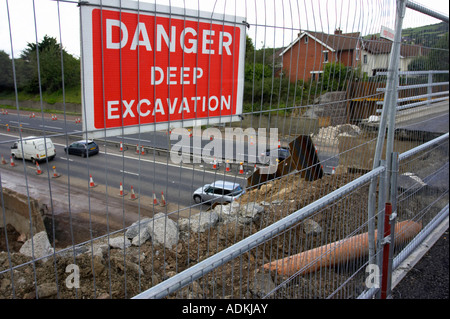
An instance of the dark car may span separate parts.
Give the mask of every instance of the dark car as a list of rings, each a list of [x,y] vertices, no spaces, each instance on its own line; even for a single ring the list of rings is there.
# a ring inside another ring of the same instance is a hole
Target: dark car
[[[271,154],[271,150],[275,156],[276,154],[279,161],[280,162],[284,160],[290,156],[290,154],[289,149],[283,148],[280,148],[276,149],[272,149],[274,150],[267,149],[266,152],[265,152],[261,154],[261,158],[262,162],[268,162],[270,158]]]
[[[90,156],[95,155],[99,153],[99,148],[97,144],[93,141],[88,140],[90,141],[82,140],[84,141],[78,141],[71,144],[67,147],[65,147],[65,152],[68,154],[79,155],[82,157]]]

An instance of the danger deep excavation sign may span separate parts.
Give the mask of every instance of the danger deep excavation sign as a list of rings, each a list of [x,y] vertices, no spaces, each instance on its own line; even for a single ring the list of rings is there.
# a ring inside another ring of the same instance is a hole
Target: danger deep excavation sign
[[[245,26],[242,18],[214,14],[132,1],[106,0],[81,2],[83,80],[83,109],[85,121],[83,129],[89,132],[88,137],[116,136],[123,133],[127,134],[180,127],[196,126],[206,124],[221,123],[237,120],[242,112],[243,80],[245,49]]]

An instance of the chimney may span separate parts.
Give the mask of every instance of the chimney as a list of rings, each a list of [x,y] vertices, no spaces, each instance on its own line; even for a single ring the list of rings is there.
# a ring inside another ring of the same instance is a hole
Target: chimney
[[[335,30],[334,33],[335,35],[340,34],[342,34],[342,30],[339,28]]]

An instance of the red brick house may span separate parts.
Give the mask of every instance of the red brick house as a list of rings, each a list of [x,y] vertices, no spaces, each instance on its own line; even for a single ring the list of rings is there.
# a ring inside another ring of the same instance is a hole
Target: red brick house
[[[298,38],[287,47],[283,51],[280,55],[282,59],[284,77],[289,77],[291,82],[295,82],[299,80],[307,81],[311,78],[316,80],[319,79],[325,64],[331,62],[339,62],[344,64],[345,66],[356,67],[360,59],[360,33],[343,33],[338,29],[332,34],[309,31],[304,31],[299,34]]]

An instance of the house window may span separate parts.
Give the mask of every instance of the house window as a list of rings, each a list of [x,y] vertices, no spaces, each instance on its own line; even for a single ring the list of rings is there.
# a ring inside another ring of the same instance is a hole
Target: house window
[[[321,77],[321,74],[324,72],[322,71],[310,71],[311,77],[313,82],[314,81],[320,81]]]
[[[330,52],[326,51],[323,51],[323,62],[326,63],[328,62],[328,53]]]
[[[304,43],[307,44],[308,42],[308,37],[306,34],[304,37]]]
[[[363,56],[363,63],[366,64],[367,64],[367,56],[365,53]]]

